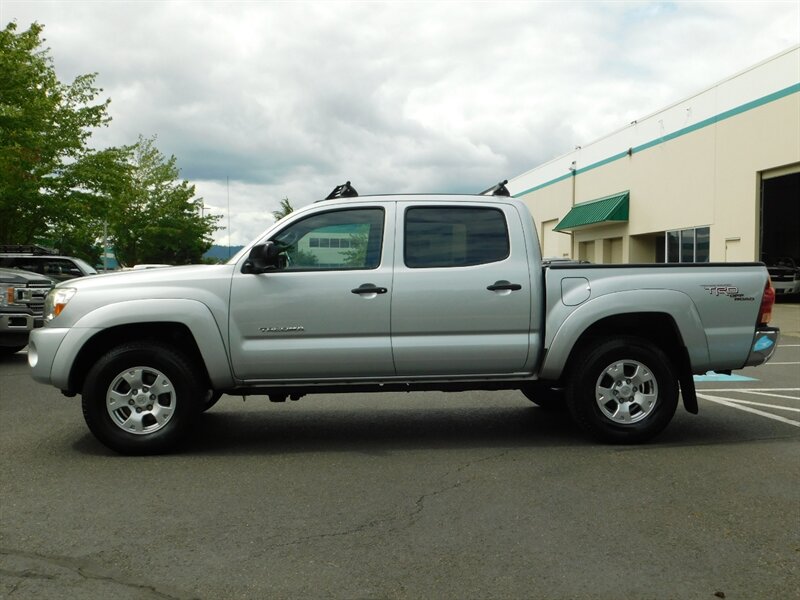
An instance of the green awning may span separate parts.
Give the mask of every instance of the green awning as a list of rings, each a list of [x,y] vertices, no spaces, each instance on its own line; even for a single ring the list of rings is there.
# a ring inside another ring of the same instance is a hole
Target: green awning
[[[620,193],[575,205],[563,219],[554,227],[554,231],[565,231],[607,222],[624,222],[629,220],[629,190]]]

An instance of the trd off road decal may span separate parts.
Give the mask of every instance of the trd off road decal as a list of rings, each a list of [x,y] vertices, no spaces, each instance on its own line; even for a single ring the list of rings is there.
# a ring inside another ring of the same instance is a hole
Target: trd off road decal
[[[747,302],[755,301],[755,297],[751,296],[746,296],[738,290],[739,288],[730,284],[708,284],[702,286],[709,294],[716,297],[725,296],[737,301],[749,301]]]

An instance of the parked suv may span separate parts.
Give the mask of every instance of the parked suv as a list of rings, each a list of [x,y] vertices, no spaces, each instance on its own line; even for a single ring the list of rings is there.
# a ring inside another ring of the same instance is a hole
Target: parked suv
[[[765,261],[774,287],[777,294],[782,296],[800,294],[800,270],[793,259],[789,257],[782,257]]]
[[[43,325],[43,310],[45,297],[57,282],[40,274],[16,269],[0,269],[0,355],[12,354],[20,350],[27,345],[30,331]]]
[[[84,261],[78,258],[58,255],[55,251],[37,245],[0,245],[0,267],[5,268],[21,269],[41,274],[59,281],[67,280],[88,275],[96,275],[97,271]]]

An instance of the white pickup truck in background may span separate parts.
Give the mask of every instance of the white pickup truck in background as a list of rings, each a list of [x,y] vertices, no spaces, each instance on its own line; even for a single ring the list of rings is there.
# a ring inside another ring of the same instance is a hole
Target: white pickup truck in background
[[[529,210],[521,201],[502,195],[401,195],[354,197],[348,184],[326,199],[296,211],[275,224],[225,264],[132,271],[61,283],[46,299],[46,326],[32,333],[28,356],[34,379],[60,388],[68,397],[80,393],[86,423],[99,440],[120,453],[154,453],[174,449],[199,413],[211,406],[221,394],[267,395],[275,402],[312,393],[518,389],[541,406],[566,406],[579,424],[596,439],[614,443],[643,443],[662,431],[672,419],[681,393],[687,411],[698,412],[692,375],[713,370],[722,372],[760,364],[772,357],[780,332],[768,326],[774,295],[764,264],[650,265],[553,264],[543,268],[537,236]]]

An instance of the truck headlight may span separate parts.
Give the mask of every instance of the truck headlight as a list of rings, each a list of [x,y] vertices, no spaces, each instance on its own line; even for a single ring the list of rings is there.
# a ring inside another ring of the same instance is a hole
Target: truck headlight
[[[76,292],[76,288],[60,287],[51,290],[46,296],[44,306],[44,317],[45,321],[50,321],[56,317],[62,312]]]

